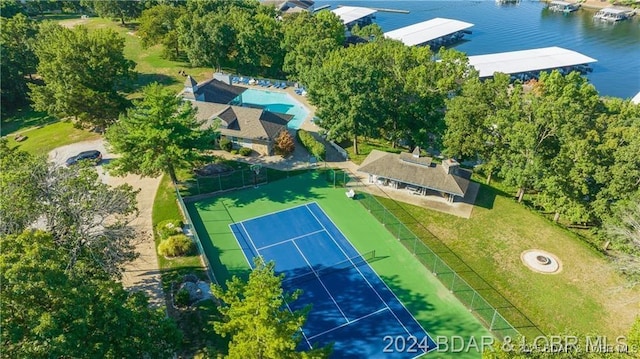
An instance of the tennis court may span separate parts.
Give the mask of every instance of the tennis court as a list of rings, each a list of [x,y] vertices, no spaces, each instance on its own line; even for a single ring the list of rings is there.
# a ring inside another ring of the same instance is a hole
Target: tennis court
[[[273,260],[276,264],[276,271],[285,275],[283,286],[287,292],[302,288],[303,294],[294,302],[289,304],[291,310],[298,310],[312,303],[312,310],[303,329],[305,347],[314,347],[334,343],[334,357],[344,358],[355,357],[414,358],[436,348],[433,340],[370,266],[368,262],[377,260],[374,251],[360,254],[316,202],[311,202],[228,225],[251,267],[255,256],[261,255],[267,262]],[[407,345],[399,350],[398,340]]]

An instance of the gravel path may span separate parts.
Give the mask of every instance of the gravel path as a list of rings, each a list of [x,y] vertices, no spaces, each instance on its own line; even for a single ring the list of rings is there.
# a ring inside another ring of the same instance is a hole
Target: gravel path
[[[145,291],[149,296],[151,305],[155,307],[162,307],[166,304],[162,287],[161,278],[155,248],[151,215],[154,200],[161,178],[145,178],[135,175],[128,175],[124,177],[118,177],[112,176],[105,172],[102,165],[115,157],[107,151],[103,138],[98,140],[86,141],[59,147],[49,153],[49,160],[57,164],[63,165],[66,159],[82,151],[91,150],[98,150],[102,152],[103,156],[102,164],[96,167],[102,181],[112,186],[117,186],[125,183],[129,184],[135,189],[140,189],[137,199],[138,203],[139,215],[132,223],[139,233],[139,239],[136,249],[139,254],[138,258],[127,265],[122,281],[125,288],[135,291]]]

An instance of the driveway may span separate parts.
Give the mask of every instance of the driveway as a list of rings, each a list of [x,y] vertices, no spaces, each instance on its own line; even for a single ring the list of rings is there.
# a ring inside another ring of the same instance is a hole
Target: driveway
[[[116,186],[126,183],[130,185],[135,189],[141,189],[137,196],[139,216],[131,223],[138,232],[138,242],[135,249],[139,254],[138,258],[126,266],[122,281],[125,288],[135,291],[143,291],[147,293],[150,299],[150,304],[155,307],[164,307],[165,301],[153,237],[152,216],[152,208],[155,196],[161,178],[143,178],[137,175],[128,175],[124,177],[111,176],[105,171],[102,165],[115,157],[107,151],[103,138],[102,139],[80,142],[56,148],[47,155],[50,161],[63,166],[67,158],[75,155],[80,152],[88,150],[99,150],[103,155],[103,162],[96,167],[101,181],[112,186]]]

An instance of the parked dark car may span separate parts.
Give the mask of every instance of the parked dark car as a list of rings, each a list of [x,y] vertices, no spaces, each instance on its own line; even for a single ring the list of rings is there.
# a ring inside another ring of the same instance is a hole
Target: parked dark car
[[[99,164],[102,159],[102,155],[100,151],[94,150],[86,151],[81,152],[75,156],[71,157],[66,160],[66,165],[69,166],[73,165],[81,161],[85,160],[89,160],[95,164],[95,165]]]

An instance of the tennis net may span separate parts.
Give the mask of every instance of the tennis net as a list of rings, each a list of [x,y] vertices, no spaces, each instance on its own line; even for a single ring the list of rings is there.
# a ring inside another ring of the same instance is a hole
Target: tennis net
[[[319,277],[332,273],[360,266],[370,261],[375,258],[375,250],[373,250],[360,255],[351,257],[330,266],[317,269],[311,271],[297,276],[289,277],[291,278],[285,277],[282,283],[290,287],[313,279]]]

